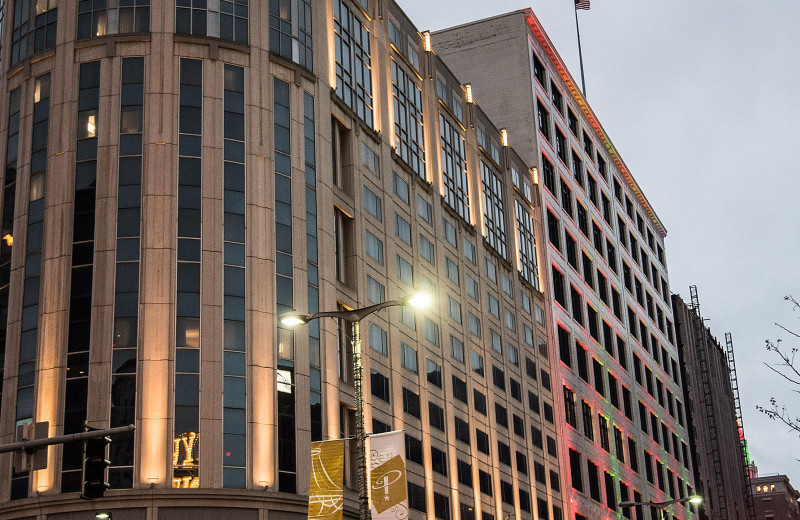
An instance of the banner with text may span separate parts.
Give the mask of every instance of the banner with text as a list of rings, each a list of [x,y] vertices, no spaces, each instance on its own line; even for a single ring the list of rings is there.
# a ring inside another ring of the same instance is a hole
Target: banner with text
[[[405,468],[405,440],[403,431],[395,431],[386,433],[368,436],[369,472],[368,478],[371,516],[372,520],[405,520],[408,516],[407,484]]]
[[[308,516],[309,520],[342,520],[343,508],[343,478],[344,456],[344,440],[317,441],[311,444],[311,466]]]

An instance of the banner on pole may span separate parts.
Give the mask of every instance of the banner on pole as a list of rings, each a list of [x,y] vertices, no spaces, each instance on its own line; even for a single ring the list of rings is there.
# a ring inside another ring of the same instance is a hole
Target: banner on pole
[[[311,444],[311,466],[308,516],[309,520],[342,520],[343,508],[343,478],[344,456],[344,440],[316,441]]]
[[[394,431],[382,434],[372,435],[368,438],[369,456],[368,475],[371,516],[372,520],[405,520],[408,516],[407,484],[405,468],[405,440],[403,431]]]

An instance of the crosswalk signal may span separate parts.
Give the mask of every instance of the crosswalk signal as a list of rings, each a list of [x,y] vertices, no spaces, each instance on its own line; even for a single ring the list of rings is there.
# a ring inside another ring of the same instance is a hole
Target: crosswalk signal
[[[105,436],[103,437],[84,439],[84,452],[85,454],[83,472],[83,487],[81,497],[87,499],[93,499],[102,497],[106,490],[110,488],[110,484],[106,480],[106,469],[110,466],[110,462],[106,457],[106,450],[111,441],[111,437]]]

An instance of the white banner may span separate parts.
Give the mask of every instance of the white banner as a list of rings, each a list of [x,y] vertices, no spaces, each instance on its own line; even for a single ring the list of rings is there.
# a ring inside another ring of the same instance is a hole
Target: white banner
[[[403,431],[395,431],[386,433],[368,436],[367,445],[369,455],[368,462],[368,474],[370,505],[371,516],[372,520],[405,520],[408,516],[407,484],[405,468],[405,443]]]

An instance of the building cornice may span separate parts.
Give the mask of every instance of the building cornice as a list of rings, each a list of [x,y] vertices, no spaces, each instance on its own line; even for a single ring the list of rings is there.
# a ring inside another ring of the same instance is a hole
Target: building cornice
[[[525,15],[526,21],[531,31],[545,52],[583,114],[586,118],[625,180],[647,213],[651,221],[663,239],[667,235],[667,230],[646,197],[604,129],[558,53],[536,17],[532,10],[529,8],[522,11]]]

